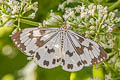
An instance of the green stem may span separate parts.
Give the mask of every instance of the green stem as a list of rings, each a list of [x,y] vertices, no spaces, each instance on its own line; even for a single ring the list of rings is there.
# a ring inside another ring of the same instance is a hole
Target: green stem
[[[95,38],[96,36],[96,40],[97,39],[101,29],[101,27],[105,19],[102,19],[102,20],[98,27],[96,34]]]
[[[111,7],[108,8],[109,11],[111,11],[120,5],[120,0],[118,0],[118,1],[114,3]]]
[[[28,20],[24,19],[20,19],[20,22],[23,23],[35,26],[39,26],[40,23]]]
[[[20,18],[18,18],[18,28],[20,28]]]

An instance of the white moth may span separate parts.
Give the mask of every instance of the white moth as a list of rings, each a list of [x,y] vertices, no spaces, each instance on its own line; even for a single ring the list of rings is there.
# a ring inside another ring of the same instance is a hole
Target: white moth
[[[66,25],[64,23],[61,28],[29,28],[21,30],[13,34],[12,35],[11,37],[16,46],[24,53],[29,56],[33,56],[35,58],[33,58],[38,65],[44,68],[48,68],[48,69],[56,67],[60,65],[61,65],[64,70],[72,72],[75,71],[81,70],[84,66],[88,66],[102,62],[106,59],[107,59],[107,54],[102,47],[101,47],[95,42],[76,33],[68,29]]]

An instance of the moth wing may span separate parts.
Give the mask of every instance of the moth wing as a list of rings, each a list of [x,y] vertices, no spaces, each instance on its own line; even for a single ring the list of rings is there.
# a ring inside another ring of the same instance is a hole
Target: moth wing
[[[71,40],[69,33],[65,33],[67,34],[63,35],[64,37],[64,43],[62,51],[62,64],[61,64],[63,69],[67,71],[74,72],[72,71],[77,71],[82,69],[84,65],[82,62],[82,60],[78,54],[77,53],[75,49],[75,46],[72,45],[75,44],[75,43],[79,45],[75,40],[74,44]]]
[[[56,67],[60,65],[61,63],[61,44],[60,33],[59,30],[56,34],[55,32],[55,35],[50,37],[49,41],[44,45],[36,50],[34,58],[36,63],[40,66],[44,68],[48,68],[48,69]],[[45,38],[45,36],[42,37]]]
[[[45,44],[46,43],[43,44],[41,41],[40,43],[40,39],[44,36],[49,36],[47,37],[43,40],[42,41],[46,42],[46,39],[47,41],[49,37],[55,34],[55,32],[59,29],[57,28],[25,28],[27,29],[19,30],[20,31],[13,33],[15,34],[12,34],[11,38],[20,51],[21,51],[27,55],[29,56],[33,56],[35,53],[35,52],[39,47]]]
[[[80,57],[83,58],[84,55],[86,58],[87,59],[83,59],[84,61],[82,62],[86,64],[84,65],[87,66],[95,64],[102,62],[107,59],[107,54],[101,46],[94,41],[90,39],[86,38],[82,36],[77,33],[74,32],[70,30],[69,29],[69,33],[72,35],[70,36],[74,38],[72,38],[73,41],[77,41],[80,45],[81,46],[77,46],[76,49],[77,50]]]

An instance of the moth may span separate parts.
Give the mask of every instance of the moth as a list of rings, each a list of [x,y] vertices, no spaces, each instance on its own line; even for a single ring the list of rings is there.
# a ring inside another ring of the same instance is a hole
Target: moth
[[[12,34],[11,38],[15,44],[20,50],[21,51],[28,56],[33,56],[33,58],[37,64],[41,67],[50,69],[56,67],[60,65],[62,66],[63,70],[67,71],[72,72],[80,70],[85,66],[89,66],[95,64],[97,64],[104,61],[106,58],[107,60],[107,54],[101,46],[94,41],[84,37],[77,33],[67,28],[66,24],[63,24],[61,28],[27,28],[19,31],[13,34]]]

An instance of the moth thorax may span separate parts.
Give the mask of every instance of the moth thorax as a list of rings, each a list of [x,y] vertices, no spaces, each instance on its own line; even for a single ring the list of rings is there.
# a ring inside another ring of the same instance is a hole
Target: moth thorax
[[[67,25],[66,24],[62,24],[62,28],[66,30],[67,29]]]

